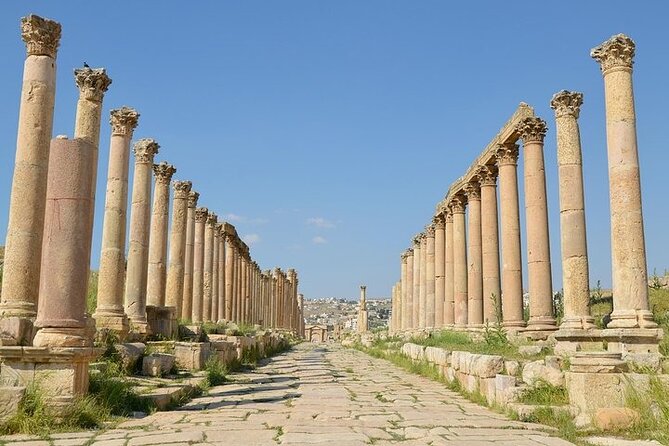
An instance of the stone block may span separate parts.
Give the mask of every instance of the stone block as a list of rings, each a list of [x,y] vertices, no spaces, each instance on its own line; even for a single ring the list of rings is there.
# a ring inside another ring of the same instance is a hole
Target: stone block
[[[597,409],[594,415],[592,423],[595,427],[603,431],[612,430],[624,430],[638,422],[640,417],[638,412],[632,409],[623,407],[614,407],[610,408],[603,408]]]
[[[495,401],[496,397],[496,377],[490,378],[479,378],[479,389],[480,393],[484,396],[489,404],[491,404]]]
[[[504,375],[498,374],[495,378],[495,401],[500,404],[504,405],[512,401],[515,395],[515,391],[517,380],[515,376]]]
[[[575,421],[578,425],[583,426],[591,423],[597,410],[602,408],[621,407],[625,405],[625,381],[623,373],[585,373],[567,372],[565,375],[565,380],[570,402],[570,404],[576,407],[578,411]]]
[[[153,336],[158,335],[167,338],[172,339],[176,337],[178,330],[178,326],[176,316],[176,307],[167,307],[147,305],[146,310],[148,329]]]
[[[127,373],[131,373],[137,370],[137,363],[144,353],[146,348],[145,344],[141,343],[126,343],[122,344],[115,344],[114,347],[118,354],[120,355],[122,366]]]
[[[416,361],[425,359],[425,347],[417,344],[409,343],[405,343],[402,348],[402,353],[406,356]]]
[[[425,356],[428,361],[437,365],[444,366],[448,364],[451,352],[442,348],[436,347],[425,347]]]
[[[661,354],[657,353],[635,353],[629,352],[622,355],[622,359],[629,364],[629,368],[633,370],[640,370],[654,372],[662,372],[662,362],[663,358]]]
[[[492,355],[476,355],[472,361],[470,373],[481,378],[492,378],[503,371],[504,367],[504,359],[502,356]]]
[[[532,356],[539,355],[543,351],[543,347],[539,345],[525,345],[523,346],[519,346],[518,349],[519,354],[523,356]]]
[[[509,361],[504,361],[504,366],[507,375],[511,375],[514,376],[518,375],[521,370],[521,366],[519,362],[514,360],[507,360]]]
[[[145,356],[143,359],[142,370],[142,374],[145,376],[158,377],[162,375],[162,364],[160,358],[152,356]]]
[[[11,387],[5,386],[0,386],[0,424],[13,416],[18,410],[19,405],[25,393],[25,387],[21,386],[15,386]]]
[[[565,383],[564,373],[561,371],[552,367],[546,366],[543,361],[540,360],[534,361],[527,364],[523,367],[522,376],[523,382],[529,385],[534,385],[539,381],[543,381],[554,386],[563,386]]]
[[[176,362],[179,367],[186,370],[202,370],[204,367],[211,353],[211,347],[209,342],[196,343],[194,342],[175,342],[174,354],[176,358]]]
[[[465,389],[469,392],[474,392],[479,391],[479,378],[473,375],[467,374],[468,375],[464,375],[464,385]]]

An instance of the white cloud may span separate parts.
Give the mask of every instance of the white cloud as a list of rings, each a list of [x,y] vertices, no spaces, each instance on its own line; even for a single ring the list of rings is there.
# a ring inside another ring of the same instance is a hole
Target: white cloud
[[[261,239],[259,235],[254,233],[250,234],[249,234],[242,236],[242,240],[248,245],[252,245],[257,243],[261,241]]]
[[[325,219],[321,217],[312,217],[307,219],[307,225],[308,225],[320,228],[334,228],[335,224],[332,222]]]
[[[234,222],[240,222],[245,220],[245,218],[239,215],[232,213],[227,213],[229,214],[225,214],[224,217],[227,221]]]
[[[259,217],[258,218],[254,218],[250,220],[250,223],[256,225],[263,225],[269,223],[269,220],[265,218]]]
[[[312,242],[315,244],[326,244],[327,242],[327,241],[324,237],[320,236],[316,236],[312,238]]]

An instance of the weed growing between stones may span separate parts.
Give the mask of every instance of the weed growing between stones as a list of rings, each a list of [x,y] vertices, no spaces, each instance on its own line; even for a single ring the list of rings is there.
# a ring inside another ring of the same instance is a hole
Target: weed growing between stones
[[[564,386],[555,386],[543,380],[537,380],[533,386],[524,390],[519,397],[519,402],[532,405],[548,405],[552,406],[559,405],[569,405],[569,399],[567,391]]]
[[[628,407],[636,411],[640,415],[632,427],[625,430],[624,434],[636,438],[652,439],[658,441],[663,444],[669,444],[669,383],[661,381],[657,375],[650,376],[648,391],[641,391],[635,386],[630,384],[627,388],[627,398],[626,402]]]
[[[557,411],[550,407],[539,407],[533,411],[531,415],[523,420],[524,421],[537,423],[547,425],[556,428],[560,437],[577,444],[583,444],[584,442],[582,438],[585,433],[584,432],[580,432],[572,417],[568,412],[560,410]]]
[[[212,387],[220,385],[227,381],[226,375],[227,375],[229,371],[227,366],[216,356],[211,356],[207,361],[205,365],[206,379],[206,383],[208,387]]]

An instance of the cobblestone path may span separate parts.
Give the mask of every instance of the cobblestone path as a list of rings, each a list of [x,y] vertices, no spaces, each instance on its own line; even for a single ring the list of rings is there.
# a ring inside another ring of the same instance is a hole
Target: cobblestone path
[[[144,418],[125,422],[114,430],[53,435],[50,441],[27,438],[20,442],[18,436],[1,438],[9,445],[86,445],[109,446],[162,445],[312,445],[437,445],[558,446],[573,444],[552,436],[542,426],[512,421],[503,416],[468,401],[440,384],[404,371],[386,361],[372,358],[360,352],[333,345],[304,344],[287,353],[274,358],[252,372],[233,375],[234,381],[211,389],[207,394],[172,412],[160,412]]]

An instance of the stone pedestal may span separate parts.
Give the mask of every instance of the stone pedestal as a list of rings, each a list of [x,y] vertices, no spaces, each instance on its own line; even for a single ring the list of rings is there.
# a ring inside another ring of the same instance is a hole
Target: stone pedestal
[[[112,330],[123,340],[129,329],[128,319],[125,313],[123,298],[125,279],[125,252],[127,217],[128,176],[130,143],[140,115],[133,109],[125,107],[111,111],[110,122],[112,126],[104,217],[102,235],[102,246],[99,271],[97,304],[94,316],[97,328]]]
[[[146,309],[147,317],[147,323],[149,328],[149,332],[154,336],[159,336],[168,339],[176,339],[178,332],[178,326],[175,307],[157,306],[147,305]]]
[[[27,55],[24,65],[23,80],[19,116],[15,164],[10,199],[4,262],[4,272],[0,305],[0,316],[3,320],[0,324],[1,338],[7,338],[12,343],[27,344],[31,342],[32,328],[30,323],[36,314],[36,306],[39,288],[40,266],[45,209],[50,140],[52,135],[56,72],[56,55],[61,35],[61,27],[59,23],[32,14],[21,20],[21,33],[27,49]],[[26,322],[11,321],[7,319],[20,318]],[[25,330],[20,332],[12,331],[17,329]]]

